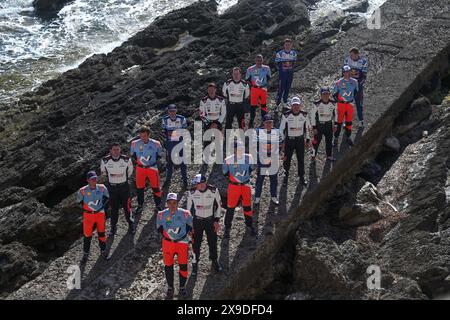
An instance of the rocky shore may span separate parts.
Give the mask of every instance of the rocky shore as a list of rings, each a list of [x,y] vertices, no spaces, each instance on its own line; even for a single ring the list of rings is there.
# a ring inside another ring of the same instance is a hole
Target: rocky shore
[[[180,113],[192,120],[197,118],[198,101],[205,93],[207,82],[223,83],[233,66],[247,67],[252,64],[256,53],[262,52],[273,69],[273,54],[285,36],[293,36],[301,57],[292,94],[301,94],[306,101],[313,100],[319,86],[335,78],[345,52],[353,45],[361,46],[371,62],[371,72],[366,91],[368,128],[357,132],[355,149],[338,149],[339,161],[333,168],[321,161],[308,168],[311,184],[307,190],[299,189],[295,179],[279,192],[283,204],[277,209],[263,201],[255,211],[259,236],[253,240],[242,234],[243,220],[237,219],[230,242],[220,241],[221,260],[227,267],[224,275],[211,275],[203,261],[203,270],[195,281],[190,281],[190,298],[253,298],[267,294],[281,299],[289,294],[302,298],[378,298],[363,291],[366,264],[380,264],[389,271],[383,281],[383,297],[428,298],[445,291],[446,286],[436,286],[447,271],[443,266],[447,261],[446,238],[434,238],[435,229],[447,231],[445,215],[441,216],[438,224],[416,223],[415,215],[435,197],[430,188],[412,212],[392,213],[389,205],[374,203],[361,220],[369,226],[384,219],[405,220],[399,227],[374,227],[361,233],[363,238],[370,236],[378,249],[360,247],[357,228],[344,229],[332,226],[334,217],[344,216],[352,225],[353,202],[345,209],[304,222],[319,213],[326,213],[332,200],[341,196],[364,200],[372,193],[397,208],[402,195],[396,190],[390,198],[383,182],[390,186],[389,173],[367,185],[353,178],[378,154],[385,138],[391,131],[401,111],[410,105],[420,91],[436,87],[447,71],[450,40],[447,35],[449,7],[436,0],[423,3],[417,0],[388,0],[383,9],[381,30],[367,30],[365,22],[353,15],[324,17],[311,29],[307,8],[313,1],[261,1],[245,0],[219,16],[214,1],[200,2],[163,17],[107,55],[95,55],[76,68],[41,86],[37,91],[24,95],[17,106],[0,114],[0,253],[1,261],[0,293],[12,299],[114,299],[163,299],[164,285],[159,245],[156,241],[152,203],[149,197],[135,240],[127,236],[125,226],[110,243],[113,258],[107,265],[92,260],[84,270],[83,291],[71,291],[66,288],[67,267],[78,263],[80,256],[81,217],[74,203],[74,193],[84,182],[85,172],[98,168],[100,158],[105,155],[111,142],[119,140],[125,150],[140,124],[149,123],[154,137],[159,137],[160,118],[168,103],[177,103]],[[446,167],[433,165],[444,160],[447,119],[446,112],[433,113],[437,119],[431,127],[429,141],[441,142],[439,149],[422,167],[430,169],[430,178],[442,175]],[[416,261],[422,262],[421,274],[406,277],[400,262],[415,263],[414,255],[407,259],[405,246],[419,235],[423,241],[419,245],[430,254]],[[423,218],[428,221],[444,210],[440,177],[438,206]],[[223,189],[226,185],[217,168],[210,168],[208,178]],[[416,143],[417,159],[431,149]],[[426,106],[419,108],[423,115],[414,128],[431,114]],[[170,189],[181,192],[180,183],[175,179]],[[425,262],[431,259],[437,268],[431,269]],[[360,210],[356,215],[357,226],[361,223]],[[412,193],[421,183],[409,185]],[[194,175],[198,167],[191,167],[188,174]],[[295,281],[286,287],[286,278]],[[328,288],[331,279],[337,285]],[[399,162],[400,169],[409,162]],[[411,32],[405,35],[405,25]]]
[[[294,35],[308,29],[309,23],[306,6],[296,1],[271,2],[267,1],[243,1],[219,17],[215,1],[202,1],[184,9],[178,10],[156,20],[153,24],[107,55],[95,55],[81,65],[42,85],[37,91],[23,96],[18,105],[1,114],[0,186],[2,190],[0,215],[4,219],[0,231],[3,254],[6,258],[1,286],[3,292],[13,289],[34,277],[47,267],[47,262],[65,253],[81,235],[81,217],[74,203],[74,193],[84,182],[85,173],[91,169],[98,169],[99,159],[107,153],[109,144],[114,141],[122,142],[124,151],[129,148],[129,139],[136,134],[136,128],[145,123],[150,125],[155,138],[160,138],[160,117],[169,103],[177,103],[180,113],[192,120],[196,119],[199,100],[205,95],[207,82],[224,83],[232,67],[237,66],[245,67],[253,63],[255,54],[261,50],[272,60],[273,51],[281,45],[282,36],[289,34]],[[24,246],[22,259],[28,263],[18,262],[12,252],[19,246]],[[18,279],[11,270],[22,270]],[[271,45],[262,45],[268,39]]]

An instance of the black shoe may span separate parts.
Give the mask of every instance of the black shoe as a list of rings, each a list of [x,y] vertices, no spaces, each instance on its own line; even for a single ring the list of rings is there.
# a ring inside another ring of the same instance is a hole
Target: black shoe
[[[142,205],[138,205],[138,207],[136,209],[134,213],[135,215],[139,215],[141,214],[143,210],[143,206]]]
[[[350,137],[348,137],[346,141],[347,143],[350,147],[354,146],[354,143]]]
[[[89,254],[90,253],[83,253],[82,259],[81,260],[81,264],[86,264],[88,260]]]
[[[101,253],[101,257],[106,261],[108,261],[110,258],[107,251],[106,250],[102,250]]]
[[[179,290],[179,295],[183,297],[187,295],[187,291],[185,287],[183,286],[184,287],[180,287]]]
[[[256,236],[257,234],[257,232],[256,232],[254,227],[252,226],[247,226],[247,228],[246,226],[247,230],[251,236]]]
[[[339,138],[335,137],[333,142],[333,146],[336,147],[338,146],[339,142]]]
[[[198,272],[198,263],[192,263],[192,267],[191,276],[195,276],[193,277],[197,276]]]
[[[287,184],[288,180],[288,173],[285,173],[285,175],[283,179],[283,184]]]
[[[109,237],[114,237],[115,236],[117,231],[116,228],[115,226],[113,229],[112,227],[109,233]]]
[[[174,294],[174,290],[173,287],[168,287],[166,294],[166,299],[173,299]]]
[[[133,235],[136,233],[136,228],[134,223],[130,223],[129,226],[128,232]]]
[[[226,227],[223,234],[223,238],[228,238],[226,239],[230,238],[230,236],[231,228],[228,228]]]
[[[217,260],[213,260],[212,263],[212,268],[213,268],[215,272],[219,273],[223,271],[223,268]]]
[[[300,184],[304,186],[307,186],[308,183],[306,179],[302,176],[300,176]]]

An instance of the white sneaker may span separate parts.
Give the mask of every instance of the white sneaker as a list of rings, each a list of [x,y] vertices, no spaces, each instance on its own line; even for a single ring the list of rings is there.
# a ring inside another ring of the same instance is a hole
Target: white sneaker
[[[254,200],[255,205],[256,204],[259,204],[260,202],[261,197],[260,199],[260,197],[256,197]]]
[[[279,201],[276,197],[272,197],[271,200],[275,205],[279,205]]]

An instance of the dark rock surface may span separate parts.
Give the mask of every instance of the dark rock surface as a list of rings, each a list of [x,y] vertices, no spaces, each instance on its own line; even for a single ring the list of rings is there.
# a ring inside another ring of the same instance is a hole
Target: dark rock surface
[[[37,13],[42,14],[49,15],[56,14],[62,8],[67,4],[74,1],[75,0],[33,0],[33,5]]]
[[[110,264],[89,263],[83,291],[68,294],[62,274],[80,255],[80,223],[71,196],[83,183],[85,173],[92,168],[98,168],[99,160],[107,151],[109,143],[118,139],[127,150],[129,141],[140,124],[147,122],[158,138],[160,117],[169,102],[177,103],[182,114],[194,119],[199,98],[204,95],[206,82],[222,82],[233,65],[245,67],[253,63],[255,53],[260,52],[271,58],[286,34],[293,36],[304,45],[292,94],[301,94],[306,102],[315,99],[318,87],[333,80],[337,75],[345,52],[355,44],[370,56],[371,68],[366,94],[368,131],[357,133],[357,144],[350,152],[341,145],[337,163],[311,184],[305,197],[298,207],[303,190],[290,191],[277,217],[269,216],[276,210],[262,203],[265,216],[255,211],[263,235],[254,242],[237,230],[229,244],[220,243],[230,261],[227,274],[211,277],[203,275],[189,287],[193,298],[229,297],[255,297],[274,279],[295,276],[294,292],[305,292],[298,297],[323,297],[328,290],[333,298],[380,297],[364,291],[367,265],[380,263],[375,254],[381,244],[391,239],[381,254],[390,271],[383,278],[386,286],[385,297],[423,298],[446,290],[437,286],[446,272],[445,238],[436,238],[432,233],[446,228],[432,207],[434,200],[442,207],[442,191],[439,183],[428,192],[437,191],[435,196],[420,203],[430,205],[429,213],[405,224],[410,243],[418,236],[425,244],[443,242],[418,259],[423,262],[413,278],[402,273],[400,261],[405,262],[406,243],[392,236],[395,225],[409,213],[396,211],[387,203],[380,204],[382,219],[362,230],[342,227],[338,220],[339,206],[334,205],[333,214],[316,218],[303,225],[305,219],[327,211],[322,205],[334,197],[350,200],[364,184],[359,181],[346,189],[345,184],[379,151],[399,112],[410,104],[415,94],[432,75],[448,68],[448,6],[442,7],[441,1],[390,0],[384,5],[381,30],[367,30],[365,24],[350,28],[346,34],[338,31],[344,22],[310,30],[305,7],[294,1],[250,1],[242,1],[220,18],[215,12],[216,8],[214,1],[198,3],[162,18],[109,54],[93,56],[80,66],[45,84],[36,92],[23,97],[18,107],[1,115],[0,187],[29,198],[16,203],[18,196],[3,195],[0,202],[5,204],[0,213],[7,217],[12,214],[11,205],[26,213],[34,206],[39,209],[27,219],[21,216],[6,220],[9,228],[26,232],[20,241],[25,243],[50,227],[56,231],[50,232],[34,248],[44,257],[51,243],[73,243],[72,248],[63,256],[53,261],[40,276],[20,288],[10,298],[58,298],[99,299],[162,298],[163,273],[150,208],[140,223],[138,246],[120,231],[120,243],[114,242],[114,255]],[[438,257],[438,253],[444,256],[431,267],[424,261]],[[295,247],[285,249],[287,239],[295,239]],[[4,244],[9,245],[14,239],[4,232]],[[20,279],[11,286],[21,285],[30,279]],[[276,263],[276,256],[293,264]],[[330,37],[335,35],[338,44],[333,46]],[[442,179],[442,166],[436,166]],[[242,226],[242,221],[236,219],[236,226]],[[260,276],[263,271],[270,273],[267,277]],[[336,283],[319,282],[323,278]],[[391,252],[389,246],[395,246],[397,251]],[[314,178],[315,168],[308,173]],[[403,196],[399,190],[395,200]],[[190,175],[198,168],[190,168]]]
[[[0,287],[4,288],[8,290],[14,289],[17,283],[24,283],[34,278],[38,274],[39,264],[36,260],[37,256],[36,252],[18,242],[13,242],[8,244],[0,246]]]

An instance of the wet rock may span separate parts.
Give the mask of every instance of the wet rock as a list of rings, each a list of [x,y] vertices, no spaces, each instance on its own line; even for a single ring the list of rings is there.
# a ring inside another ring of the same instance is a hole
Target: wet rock
[[[369,1],[367,0],[359,0],[354,4],[343,10],[345,11],[343,12],[358,12],[365,13],[369,7]]]
[[[33,5],[35,9],[38,13],[50,14],[54,14],[56,13],[67,4],[75,0],[33,0]]]

